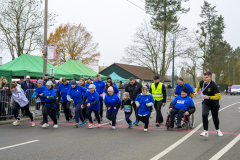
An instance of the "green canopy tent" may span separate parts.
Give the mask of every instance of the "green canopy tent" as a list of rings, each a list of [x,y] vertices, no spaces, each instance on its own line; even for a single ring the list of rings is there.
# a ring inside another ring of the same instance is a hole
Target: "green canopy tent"
[[[81,78],[88,79],[86,78],[91,78],[93,80],[98,73],[94,71],[86,66],[81,62],[80,61],[68,60],[68,61],[57,67],[60,68],[62,70],[63,70],[72,74],[74,74],[74,78],[78,80]],[[104,82],[107,78],[106,76],[100,74],[101,77]]]
[[[12,76],[12,78],[23,78],[23,77],[28,75],[32,77],[42,77],[43,73],[43,60],[40,56],[36,56],[23,54],[19,57],[1,66],[0,67],[0,71],[4,70],[10,72]],[[49,63],[47,63],[47,73],[50,73],[50,69],[53,68],[54,70],[54,76],[57,80],[58,79],[61,77],[66,77],[66,79],[73,79],[74,77],[74,75],[65,71],[62,70],[54,66]]]
[[[124,83],[128,83],[128,80],[121,77],[114,72],[109,75],[114,83],[119,83],[121,81]]]

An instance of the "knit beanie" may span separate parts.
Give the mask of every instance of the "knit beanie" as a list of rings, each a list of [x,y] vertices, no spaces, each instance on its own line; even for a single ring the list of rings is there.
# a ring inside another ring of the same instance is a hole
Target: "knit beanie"
[[[43,79],[42,81],[41,79],[36,82],[39,83],[43,85],[44,81],[43,83]]]
[[[182,91],[188,94],[188,88],[185,86],[184,86],[181,91]]]
[[[108,89],[108,92],[113,92],[113,87],[111,85]]]

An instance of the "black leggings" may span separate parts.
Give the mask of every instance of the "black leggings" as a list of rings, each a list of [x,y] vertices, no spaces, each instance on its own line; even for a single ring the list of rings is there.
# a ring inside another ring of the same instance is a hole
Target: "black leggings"
[[[103,115],[103,99],[99,99],[100,105],[100,116],[102,119]],[[96,116],[96,118],[97,118],[97,117]]]
[[[112,126],[115,126],[116,122],[116,118],[118,111],[107,111],[107,117],[106,115],[107,119],[110,119],[108,120],[112,121]]]
[[[22,107],[19,107],[21,106],[16,102],[13,108],[13,111],[15,119],[20,118],[18,117],[19,113],[19,109],[21,108],[22,109],[20,110],[25,111],[25,115],[28,115],[32,122],[33,120],[32,112],[31,114],[29,108],[29,102],[26,106]]]
[[[136,119],[136,121],[139,121],[138,115],[138,111],[139,107],[136,107],[136,105],[134,101],[132,105],[132,106],[134,110]]]
[[[62,102],[62,105],[64,112],[66,120],[68,121],[71,119],[68,119],[74,117],[72,116],[70,108],[71,102],[67,101],[66,102]]]
[[[94,112],[95,116],[97,119],[98,123],[100,123],[99,111],[96,111],[90,108],[86,108],[86,113],[90,123],[93,123],[91,115],[92,112]]]
[[[220,129],[219,128],[219,119],[218,114],[220,106],[219,105],[217,106],[211,106],[207,104],[204,104],[203,102],[202,109],[202,118],[204,131],[205,129],[207,132],[208,128],[208,117],[210,109],[211,111],[211,112],[213,120],[215,127],[216,130]]]
[[[143,116],[139,116],[138,114],[138,118],[140,122],[141,121],[145,124],[144,129],[148,129],[149,121],[149,119],[150,115]]]
[[[53,120],[54,124],[57,124],[56,112],[58,108],[56,106],[54,109],[46,106],[46,104],[43,108],[43,121],[44,123],[48,123],[48,117],[47,117],[49,113],[49,111],[51,111],[50,114],[50,118]]]
[[[154,106],[154,107],[156,111],[156,123],[159,122],[157,123],[162,123],[163,121],[163,117],[161,112],[162,102],[160,101],[155,101]]]

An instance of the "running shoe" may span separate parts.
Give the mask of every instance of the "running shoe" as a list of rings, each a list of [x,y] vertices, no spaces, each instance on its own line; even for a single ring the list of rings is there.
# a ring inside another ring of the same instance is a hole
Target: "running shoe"
[[[217,130],[218,137],[219,136],[223,136],[223,133],[219,130],[221,129]]]
[[[158,121],[156,125],[158,128],[160,125]]]
[[[46,123],[41,126],[44,128],[50,127],[49,126],[49,124]]]
[[[36,126],[35,125],[35,121],[32,121],[32,127]]]
[[[112,126],[112,129],[115,130],[117,128],[114,126]]]
[[[208,131],[203,130],[205,131],[201,133],[200,136],[207,137],[208,137],[209,133],[208,135]]]
[[[79,124],[77,123],[75,125],[77,129],[79,126]]]
[[[72,123],[73,121],[72,117],[71,119],[70,117],[69,122]]]
[[[101,127],[101,123],[98,123],[97,126],[99,129]]]
[[[131,128],[132,127],[132,123],[133,122],[129,123],[129,127],[127,128]]]
[[[13,122],[13,126],[16,126],[21,125],[20,120],[17,120]]]
[[[182,128],[181,124],[179,122],[177,125],[177,128]]]
[[[139,121],[135,121],[134,123],[137,127],[139,125]]]
[[[112,125],[112,121],[110,121],[109,124]]]
[[[54,127],[52,128],[58,128],[58,125],[56,124],[52,126]]]
[[[79,125],[82,126],[86,124],[87,123],[83,122]]]
[[[90,123],[88,127],[90,129],[94,128],[94,125]]]
[[[147,132],[148,130],[149,129],[144,129],[144,132]]]

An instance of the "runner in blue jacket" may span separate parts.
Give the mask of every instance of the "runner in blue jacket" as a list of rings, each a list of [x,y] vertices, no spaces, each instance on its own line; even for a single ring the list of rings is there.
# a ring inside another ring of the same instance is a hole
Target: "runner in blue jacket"
[[[150,113],[150,107],[154,105],[154,100],[153,96],[149,93],[148,94],[148,90],[146,86],[142,87],[142,93],[138,95],[135,101],[136,105],[139,109],[138,110],[138,116],[139,120],[143,122],[145,124],[144,129],[145,132],[149,131],[148,130],[149,121]]]
[[[62,101],[61,102],[63,108],[66,121],[66,123],[71,122],[73,117],[71,113],[70,107],[72,102],[68,101],[67,96],[68,92],[71,87],[71,84],[67,82],[66,78],[62,78],[62,83],[58,86],[57,91],[57,99]]]
[[[101,121],[99,115],[100,105],[99,100],[99,96],[97,92],[95,90],[95,85],[93,84],[92,83],[89,87],[89,91],[87,91],[83,99],[83,102],[81,108],[86,108],[86,110],[87,116],[89,120],[89,124],[88,128],[94,128],[93,122],[92,119],[91,114],[93,111],[98,122],[98,124],[96,124],[98,128],[101,127]]]
[[[121,100],[120,99],[114,92],[113,87],[110,86],[108,89],[108,93],[105,97],[104,102],[107,108],[107,117],[106,115],[107,119],[109,119],[112,123],[112,129],[115,129],[116,119],[117,114],[121,104]]]
[[[87,89],[81,86],[78,86],[75,80],[72,80],[71,83],[71,87],[68,92],[67,97],[68,101],[73,102],[74,102],[75,106],[75,118],[76,122],[75,126],[78,127],[79,125],[79,117],[82,122],[80,125],[81,125],[81,126],[85,124],[85,122],[82,114],[81,107],[83,94],[85,93]]]

